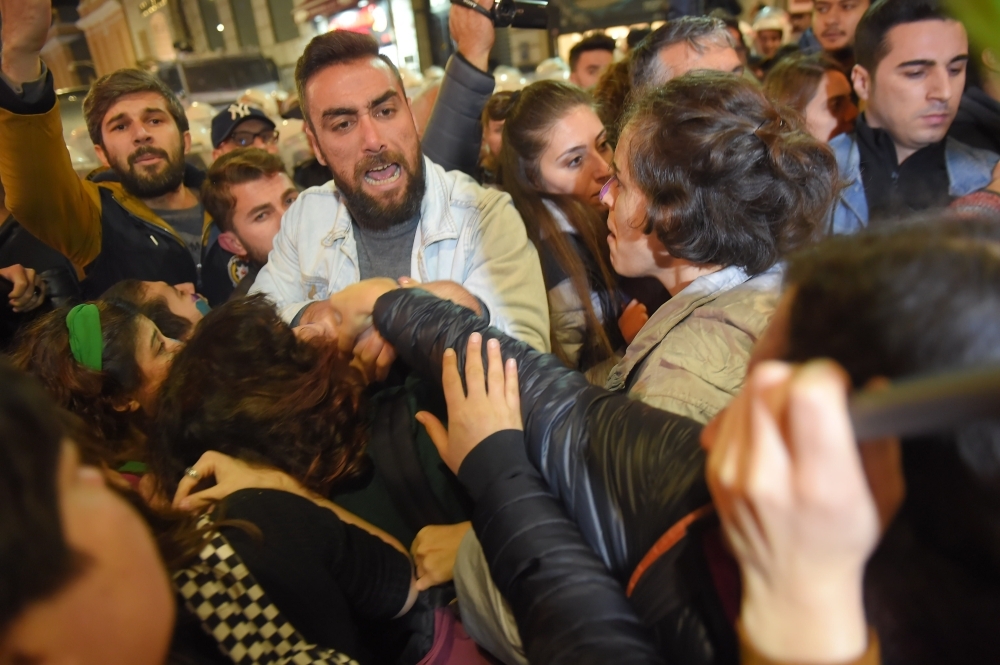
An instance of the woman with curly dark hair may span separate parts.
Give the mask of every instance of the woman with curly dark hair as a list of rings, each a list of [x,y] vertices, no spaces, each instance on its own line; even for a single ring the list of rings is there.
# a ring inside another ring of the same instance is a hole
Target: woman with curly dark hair
[[[209,449],[279,468],[312,490],[327,496],[334,484],[360,476],[369,462],[363,452],[368,439],[368,423],[363,401],[364,376],[335,345],[300,340],[263,295],[228,302],[205,317],[188,343],[177,353],[162,388],[148,453],[155,472],[169,484],[177,479]]]
[[[618,274],[627,277],[654,276],[673,297],[648,319],[608,379],[607,388],[621,391],[654,406],[707,423],[735,395],[743,381],[752,346],[772,317],[781,288],[781,260],[786,254],[817,239],[835,193],[838,167],[829,148],[784,119],[754,84],[721,72],[692,72],[644,94],[628,112],[612,166],[614,174],[601,193],[608,208],[610,259]]]

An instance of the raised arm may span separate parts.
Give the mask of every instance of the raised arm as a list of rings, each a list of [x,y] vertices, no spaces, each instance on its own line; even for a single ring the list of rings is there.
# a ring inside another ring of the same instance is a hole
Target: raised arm
[[[430,159],[447,170],[458,170],[477,178],[479,154],[482,139],[481,114],[493,92],[495,85],[493,77],[488,74],[488,57],[495,39],[494,27],[487,18],[472,10],[452,4],[449,16],[450,33],[457,46],[457,53],[449,60],[439,94],[424,134],[422,143],[424,152]],[[483,2],[485,7],[491,2]]]
[[[35,236],[67,257],[80,272],[100,254],[101,240],[100,210],[95,186],[84,184],[75,173],[63,137],[60,116],[51,75],[40,60],[40,51],[46,40],[51,20],[51,0],[0,0],[0,19],[2,23],[2,79],[0,83],[0,178],[6,191],[6,206],[20,223]]]

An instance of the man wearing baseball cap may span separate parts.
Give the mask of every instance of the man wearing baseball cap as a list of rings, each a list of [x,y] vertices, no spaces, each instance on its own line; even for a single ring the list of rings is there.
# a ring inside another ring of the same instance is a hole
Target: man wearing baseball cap
[[[277,154],[279,133],[274,122],[260,109],[243,103],[234,103],[213,118],[211,136],[213,147],[213,160],[235,149],[247,147],[258,147],[272,154]]]

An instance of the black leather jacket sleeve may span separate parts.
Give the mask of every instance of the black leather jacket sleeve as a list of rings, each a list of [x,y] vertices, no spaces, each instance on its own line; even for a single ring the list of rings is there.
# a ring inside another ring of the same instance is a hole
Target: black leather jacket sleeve
[[[475,497],[473,524],[500,590],[513,608],[529,663],[615,663],[644,664],[663,663],[618,584],[582,538],[525,455],[522,431],[506,430],[491,435],[470,452],[459,469],[458,478]]]
[[[589,384],[583,375],[564,367],[555,356],[540,353],[486,325],[469,310],[416,289],[401,289],[383,295],[375,305],[375,325],[407,365],[429,378],[440,381],[442,355],[446,348],[454,348],[462,368],[469,334],[477,332],[500,341],[503,357],[517,359],[527,457],[581,533],[584,540],[621,584],[626,582],[637,564],[662,534],[680,519],[710,500],[704,481],[704,454],[699,444],[700,425],[688,419],[649,406]]]

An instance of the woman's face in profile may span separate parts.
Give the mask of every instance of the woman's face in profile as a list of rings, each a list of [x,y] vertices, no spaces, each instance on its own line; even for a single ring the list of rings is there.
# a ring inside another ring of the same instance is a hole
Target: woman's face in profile
[[[109,488],[101,471],[95,467],[82,464],[75,445],[67,440],[63,445],[57,473],[57,488],[63,534],[68,545],[78,556],[78,571],[52,595],[31,605],[14,620],[0,644],[0,664],[41,663],[72,663],[81,665],[117,663],[160,665],[165,661],[173,630],[175,602],[168,575],[149,530],[139,514],[117,493]]]
[[[541,189],[546,193],[572,196],[591,206],[603,208],[598,195],[610,176],[610,164],[613,152],[607,140],[604,126],[597,114],[588,105],[580,105],[573,108],[559,119],[551,128],[549,143],[539,159],[539,169],[541,176]]]

